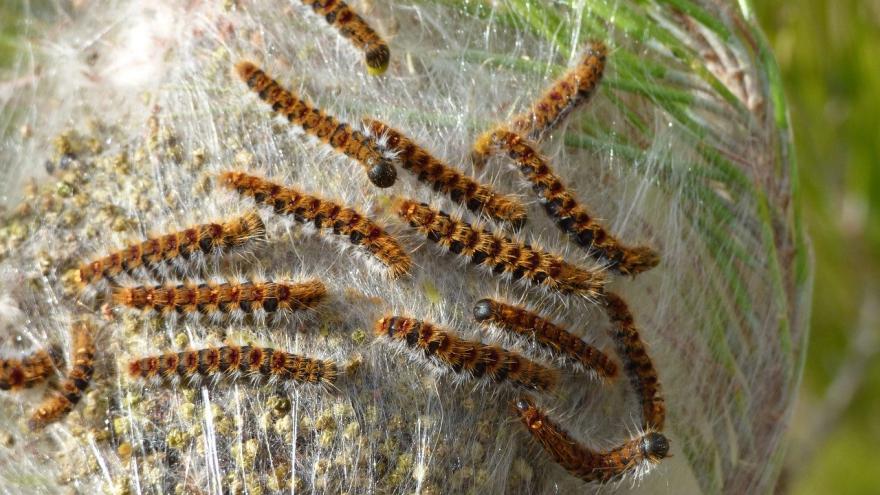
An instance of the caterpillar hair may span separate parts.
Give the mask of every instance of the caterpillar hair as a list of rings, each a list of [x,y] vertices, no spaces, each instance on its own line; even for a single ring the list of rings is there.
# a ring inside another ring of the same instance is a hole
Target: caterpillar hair
[[[396,180],[396,170],[393,164],[380,153],[375,142],[346,123],[341,123],[335,118],[312,106],[281,86],[253,63],[241,60],[235,67],[238,76],[265,102],[276,112],[287,119],[290,123],[299,125],[302,129],[338,151],[359,162],[363,167],[372,183],[378,187],[385,188],[392,186]]]
[[[430,240],[463,257],[469,258],[473,264],[490,268],[494,274],[508,274],[515,280],[523,279],[536,286],[542,286],[565,293],[573,293],[593,299],[601,294],[605,278],[601,271],[584,269],[565,262],[561,257],[473,226],[461,220],[452,218],[444,212],[433,209],[426,204],[407,200],[398,200],[395,209],[398,216],[422,233]]]
[[[533,105],[530,110],[514,117],[511,123],[511,128],[516,132],[536,141],[540,141],[563,121],[575,108],[589,100],[598,86],[602,78],[606,62],[607,50],[606,46],[600,42],[593,42],[588,48],[580,63],[553,83]]]
[[[0,359],[0,390],[9,391],[15,391],[32,387],[45,381],[62,360],[60,351],[53,347],[48,349],[41,349],[19,358]]]
[[[603,352],[587,344],[581,339],[526,308],[516,306],[486,298],[477,302],[473,309],[474,320],[485,325],[493,324],[507,331],[527,337],[553,352],[556,356],[564,357],[590,371],[599,378],[605,380],[613,378],[617,375],[617,365]]]
[[[485,377],[495,382],[510,381],[529,388],[545,391],[554,388],[558,380],[557,373],[518,354],[494,345],[489,345],[462,339],[429,323],[410,318],[392,316],[382,318],[376,322],[374,329],[376,335],[388,337],[394,341],[401,342],[413,349],[421,350],[425,356],[458,374],[465,374],[475,378]]]
[[[59,390],[54,390],[48,393],[46,398],[31,416],[28,425],[32,431],[41,429],[52,423],[59,421],[74,408],[89,385],[93,374],[95,353],[94,335],[95,329],[93,325],[86,321],[79,321],[72,326],[72,352],[71,367],[65,378],[59,386]]]
[[[621,479],[628,474],[632,474],[636,479],[640,479],[669,454],[669,440],[659,432],[650,430],[609,451],[595,451],[577,442],[566,432],[557,426],[541,409],[537,408],[531,398],[521,397],[513,402],[513,409],[534,439],[538,442],[554,461],[570,473],[586,482],[607,482]]]
[[[531,184],[546,212],[555,222],[576,244],[585,249],[593,256],[607,263],[611,269],[625,275],[635,275],[654,267],[659,263],[658,253],[647,247],[626,247],[604,229],[574,197],[550,167],[546,160],[521,136],[501,126],[484,137],[475,145],[475,149],[482,153],[488,147],[504,149],[517,165],[521,173]]]
[[[482,213],[493,219],[510,223],[516,231],[526,222],[526,211],[524,206],[512,196],[500,194],[488,186],[480,183],[457,170],[431,154],[399,131],[378,120],[364,118],[364,125],[376,136],[384,136],[389,146],[400,153],[398,157],[403,168],[415,174],[418,180],[430,185],[435,190],[446,194],[454,201],[465,206],[476,213]]]
[[[326,288],[320,280],[315,279],[300,283],[280,282],[208,283],[196,283],[190,282],[176,285],[121,287],[114,289],[113,302],[117,305],[144,311],[148,313],[157,312],[168,316],[185,315],[193,317],[204,315],[216,319],[228,315],[236,319],[240,319],[249,314],[259,319],[276,312],[291,312],[315,308],[326,297]]]
[[[662,431],[664,426],[666,411],[665,405],[657,372],[635,325],[633,317],[625,301],[619,296],[611,292],[606,292],[603,297],[603,301],[606,312],[612,324],[611,334],[618,354],[624,364],[624,369],[639,398],[643,413],[642,429]]]
[[[242,195],[253,198],[256,203],[270,207],[278,214],[291,216],[300,223],[313,223],[317,229],[331,229],[335,234],[348,237],[352,244],[361,245],[387,267],[392,277],[397,277],[410,271],[411,265],[410,257],[394,237],[388,234],[377,224],[366,216],[351,208],[340,205],[258,177],[235,171],[227,171],[220,174],[219,179],[220,183]]]
[[[316,14],[323,16],[329,24],[335,27],[342,36],[350,40],[354,46],[363,51],[368,72],[372,75],[381,75],[386,71],[390,60],[390,51],[387,44],[370,26],[365,20],[356,13],[342,0],[302,0],[303,4],[312,8]]]
[[[193,226],[181,231],[163,235],[130,245],[118,251],[80,266],[77,275],[77,280],[83,287],[104,280],[112,281],[116,277],[124,273],[132,274],[140,268],[157,269],[161,272],[162,263],[177,262],[180,269],[184,263],[203,260],[205,255],[218,255],[240,247],[253,240],[261,240],[265,238],[265,226],[258,213],[250,212],[243,216],[223,223],[212,223]]]
[[[176,352],[172,352],[131,360],[128,365],[128,373],[132,378],[150,381],[161,381],[174,384],[181,382],[196,384],[205,381],[234,380],[241,378],[249,379],[255,382],[282,383],[292,382],[318,384],[333,384],[337,378],[337,368],[334,362],[309,358],[271,348],[234,345]]]

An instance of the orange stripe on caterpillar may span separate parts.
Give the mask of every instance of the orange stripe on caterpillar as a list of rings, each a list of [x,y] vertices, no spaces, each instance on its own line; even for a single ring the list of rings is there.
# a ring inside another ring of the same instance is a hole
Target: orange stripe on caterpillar
[[[433,359],[457,373],[470,375],[475,378],[487,377],[495,382],[510,381],[526,387],[541,390],[549,390],[555,387],[559,377],[555,371],[540,365],[518,354],[494,345],[489,345],[462,339],[429,323],[405,317],[393,316],[383,318],[377,321],[374,328],[376,335],[386,337],[404,343],[411,348],[422,350],[425,357]]]
[[[309,358],[271,348],[244,346],[223,346],[169,353],[136,359],[129,362],[128,372],[131,377],[144,380],[159,379],[171,383],[181,380],[195,382],[204,379],[214,379],[261,378],[271,382],[279,382],[293,381],[301,383],[316,383],[333,384],[337,378],[338,372],[335,362]]]
[[[238,76],[266,103],[276,112],[287,119],[290,123],[298,125],[306,132],[316,137],[336,150],[357,161],[362,165],[370,181],[379,188],[391,187],[396,181],[396,170],[393,164],[380,153],[374,140],[353,129],[348,123],[340,123],[336,118],[317,109],[282,87],[262,70],[249,61],[241,61],[235,67]]]
[[[602,42],[594,42],[588,48],[580,63],[553,83],[533,105],[530,110],[514,117],[511,123],[512,130],[533,140],[540,141],[552,130],[556,127],[576,108],[581,104],[586,102],[594,93],[602,78],[606,61],[607,49]]]
[[[600,225],[575,198],[532,145],[519,135],[501,126],[488,134],[475,145],[475,149],[482,150],[493,148],[506,150],[509,157],[513,159],[521,173],[531,184],[546,212],[563,232],[567,233],[574,242],[586,250],[593,256],[608,263],[610,268],[624,275],[635,275],[652,268],[659,263],[659,255],[653,250],[645,246],[629,247],[623,245]]]
[[[257,203],[271,207],[276,214],[289,215],[300,223],[313,223],[318,229],[331,229],[335,234],[348,237],[352,244],[361,245],[388,267],[392,276],[396,277],[409,272],[411,265],[411,258],[393,236],[388,234],[376,223],[356,210],[336,203],[309,195],[295,189],[283,186],[260,177],[250,175],[240,172],[228,171],[220,174],[219,179],[220,183],[242,195],[252,197]]]
[[[328,23],[336,28],[342,36],[350,40],[354,46],[364,52],[367,69],[371,75],[380,75],[386,71],[390,60],[390,51],[387,44],[370,26],[364,19],[357,14],[342,0],[302,0],[302,3],[312,8],[316,14],[323,16]]]
[[[114,289],[113,302],[118,305],[150,312],[155,311],[165,314],[209,315],[234,313],[249,314],[257,312],[274,313],[278,311],[295,311],[315,308],[326,297],[326,288],[321,281],[315,279],[300,283],[277,282],[213,283],[186,283],[177,285],[122,287]]]
[[[579,443],[547,417],[544,411],[536,407],[533,401],[527,397],[522,397],[513,402],[513,409],[531,435],[558,464],[570,473],[587,482],[606,482],[618,480],[628,474],[638,478],[643,476],[669,454],[669,440],[657,431],[649,431],[630,440],[615,448],[605,451],[595,451]]]
[[[431,185],[434,190],[447,194],[452,200],[465,206],[472,211],[484,214],[494,219],[508,222],[517,230],[526,222],[526,211],[524,206],[512,196],[500,194],[489,186],[479,183],[431,154],[399,131],[377,120],[364,118],[364,125],[376,136],[386,136],[389,147],[400,152],[399,159],[403,168],[415,174],[419,180]]]
[[[530,338],[542,346],[551,350],[559,356],[566,357],[596,374],[599,378],[606,379],[614,378],[617,373],[617,365],[603,352],[587,344],[581,339],[530,310],[487,298],[477,302],[473,309],[473,313],[475,320],[485,325],[494,324],[505,330]]]
[[[607,314],[613,326],[611,334],[620,358],[624,364],[624,369],[639,398],[643,413],[643,419],[642,428],[662,431],[665,423],[666,409],[657,372],[636,327],[631,313],[625,301],[619,296],[610,292],[606,292],[603,297],[603,303]]]
[[[72,351],[71,368],[57,390],[50,391],[43,402],[32,415],[28,423],[30,430],[39,430],[52,423],[59,421],[75,407],[90,384],[94,369],[95,348],[94,335],[95,330],[93,325],[86,321],[81,321],[74,324],[72,328]]]
[[[318,229],[331,229],[334,234],[348,237],[352,244],[363,246],[389,269],[392,276],[397,277],[410,271],[412,264],[409,256],[397,240],[371,219],[356,210],[267,180],[263,178],[239,172],[222,172],[219,177],[221,184],[241,194],[252,198],[259,204],[271,207],[278,215],[290,215],[295,220],[301,223],[313,223]]]
[[[83,286],[95,283],[104,279],[111,279],[123,273],[130,273],[139,268],[155,268],[161,263],[188,259],[192,257],[214,253],[226,252],[239,247],[252,240],[265,239],[265,225],[257,213],[252,212],[224,223],[212,223],[193,226],[181,231],[167,234],[130,245],[118,251],[79,266],[77,281]]]
[[[443,246],[453,253],[470,259],[473,264],[488,267],[496,274],[508,273],[514,280],[523,279],[534,285],[544,286],[565,293],[573,293],[596,299],[601,293],[605,278],[601,271],[584,269],[565,262],[561,257],[473,226],[461,220],[452,218],[444,212],[430,208],[427,204],[406,200],[398,200],[394,210],[398,216],[426,235],[428,239]]]
[[[54,348],[37,350],[20,358],[0,359],[0,390],[5,390],[17,391],[21,389],[30,388],[45,381],[54,370],[62,361],[59,350]]]

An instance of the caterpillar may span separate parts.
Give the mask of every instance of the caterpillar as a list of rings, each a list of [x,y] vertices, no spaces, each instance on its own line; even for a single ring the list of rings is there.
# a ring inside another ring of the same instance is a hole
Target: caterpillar
[[[395,238],[385,232],[380,226],[364,215],[355,210],[330,201],[318,198],[267,180],[263,178],[235,171],[227,171],[220,174],[219,182],[228,188],[236,190],[239,194],[253,198],[257,203],[271,207],[276,214],[290,215],[300,223],[312,222],[317,229],[331,229],[335,234],[348,237],[352,244],[361,245],[388,267],[393,278],[409,272],[411,265],[411,259]]]
[[[611,379],[617,375],[617,365],[603,352],[587,344],[583,340],[527,309],[491,299],[486,298],[478,301],[473,308],[473,316],[476,321],[485,325],[493,324],[505,330],[528,337],[555,354],[566,358],[589,370],[600,379]]]
[[[584,269],[565,262],[561,257],[473,226],[461,220],[452,218],[444,212],[433,209],[426,204],[407,200],[398,200],[395,209],[397,215],[419,231],[427,235],[428,239],[439,244],[455,254],[469,258],[473,264],[488,267],[496,274],[508,274],[515,280],[523,279],[536,286],[543,286],[565,293],[579,294],[591,298],[597,298],[601,293],[605,278],[601,271]]]
[[[580,63],[553,83],[533,105],[529,111],[513,117],[511,124],[511,128],[514,132],[526,136],[531,140],[540,141],[551,131],[556,127],[579,105],[586,102],[594,93],[602,78],[606,61],[607,49],[602,42],[593,42],[587,49]]]
[[[501,127],[494,130],[475,145],[475,149],[482,150],[489,147],[505,149],[511,159],[515,161],[521,173],[531,184],[547,214],[552,218],[560,229],[567,234],[576,244],[585,249],[593,256],[607,263],[610,268],[624,275],[635,275],[652,268],[659,263],[659,255],[649,247],[628,247],[623,245],[603,228],[574,197],[550,167],[546,160],[521,136],[505,128]]]
[[[33,431],[41,429],[52,423],[59,421],[75,407],[88,387],[94,371],[95,348],[94,339],[94,328],[92,324],[86,321],[78,321],[72,327],[72,352],[71,367],[65,378],[61,383],[58,390],[49,392],[43,402],[33,413],[28,423],[29,428]]]
[[[122,249],[81,265],[77,272],[77,282],[83,287],[105,280],[112,282],[116,277],[124,273],[132,274],[141,268],[152,269],[163,272],[163,264],[173,262],[177,263],[179,269],[187,262],[200,262],[207,255],[217,255],[240,247],[253,240],[261,240],[265,238],[265,225],[257,213],[250,212],[242,216],[223,223],[211,223],[193,226],[183,230],[151,238],[141,242],[128,245]]]
[[[553,459],[559,465],[575,476],[586,482],[607,482],[622,479],[627,473],[639,478],[645,475],[664,458],[668,456],[669,442],[665,436],[658,432],[650,430],[625,442],[613,449],[605,451],[595,451],[577,442],[566,432],[560,428],[528,397],[520,397],[513,402],[513,409],[531,435]]]
[[[540,365],[518,354],[494,345],[489,345],[462,339],[452,333],[439,328],[429,323],[406,317],[392,316],[382,318],[376,322],[374,329],[375,335],[389,337],[392,341],[401,342],[411,348],[423,351],[425,357],[431,358],[443,366],[458,374],[465,374],[474,378],[486,377],[494,382],[509,381],[533,389],[546,391],[555,387],[559,377],[555,371]]]
[[[272,383],[289,382],[320,384],[334,384],[338,374],[335,362],[309,358],[271,348],[229,345],[220,347],[210,347],[179,352],[170,352],[159,355],[144,357],[128,361],[128,372],[130,377],[147,381],[163,381],[175,384],[181,381],[193,383],[209,380],[248,378],[255,381],[262,380]]]
[[[342,0],[302,0],[303,4],[312,8],[315,13],[324,17],[328,23],[336,28],[342,36],[350,40],[354,46],[363,51],[368,73],[372,75],[381,75],[387,70],[390,59],[390,51],[387,44],[370,26],[366,21],[356,13]]]
[[[372,119],[364,119],[363,124],[376,136],[384,136],[389,146],[399,152],[398,156],[403,168],[415,174],[419,180],[432,186],[434,190],[447,194],[455,202],[463,205],[476,213],[482,213],[493,219],[510,223],[514,229],[519,230],[526,221],[526,211],[524,206],[512,196],[500,194],[487,185],[482,184],[462,173],[436,157],[397,130],[380,121]]]
[[[194,316],[204,315],[218,320],[226,314],[238,319],[250,314],[259,319],[275,312],[290,312],[315,308],[326,297],[326,288],[321,281],[314,279],[300,283],[278,282],[212,283],[196,283],[190,282],[176,285],[121,287],[115,289],[112,298],[114,304],[148,312],[156,312],[169,316],[183,315]]]
[[[21,389],[30,388],[46,380],[61,361],[60,351],[53,347],[48,349],[40,349],[20,358],[0,359],[0,390],[9,390],[16,391]]]
[[[235,67],[238,76],[265,102],[276,112],[287,119],[290,123],[298,125],[306,132],[312,135],[341,153],[359,162],[367,173],[369,180],[378,187],[385,188],[392,186],[396,180],[396,170],[392,162],[384,157],[378,149],[375,141],[356,130],[346,123],[340,123],[336,118],[317,109],[282,87],[262,70],[249,61],[241,61]]]
[[[625,301],[619,296],[611,292],[606,292],[602,299],[604,307],[613,327],[611,333],[617,352],[624,364],[624,369],[639,398],[643,414],[642,429],[662,431],[664,426],[666,411],[665,405],[657,372],[635,325],[633,317]]]

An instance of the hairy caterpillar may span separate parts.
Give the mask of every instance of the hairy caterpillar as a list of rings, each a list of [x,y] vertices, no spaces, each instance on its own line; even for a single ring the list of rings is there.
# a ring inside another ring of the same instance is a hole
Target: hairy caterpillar
[[[483,324],[494,324],[505,330],[530,338],[542,346],[551,350],[558,356],[566,357],[602,379],[610,379],[617,375],[617,365],[601,351],[587,344],[583,340],[527,309],[487,298],[477,302],[472,310],[475,320]]]
[[[475,149],[482,151],[489,148],[498,148],[507,150],[508,154],[516,163],[521,173],[531,184],[546,212],[563,232],[567,233],[574,242],[601,260],[607,261],[609,267],[625,275],[634,275],[655,267],[659,262],[659,256],[650,248],[642,246],[630,248],[623,245],[600,225],[574,197],[532,145],[519,135],[501,126],[483,137],[475,145]]]
[[[299,125],[302,129],[338,151],[359,162],[364,168],[371,182],[378,187],[385,188],[392,186],[396,180],[396,170],[393,164],[380,153],[374,140],[351,128],[349,124],[340,122],[335,118],[310,105],[282,87],[262,70],[249,61],[241,61],[235,67],[237,74],[262,100],[271,106],[273,110],[283,116],[291,123]]]
[[[548,418],[544,412],[535,406],[534,402],[529,397],[521,397],[513,402],[513,409],[531,434],[555,462],[572,474],[587,482],[606,482],[620,479],[627,474],[632,474],[637,478],[645,475],[669,453],[669,440],[657,431],[649,431],[632,439],[613,449],[606,451],[595,451],[580,444]]]
[[[276,214],[290,215],[300,223],[312,222],[319,229],[332,229],[334,234],[348,237],[352,244],[361,245],[388,267],[392,276],[397,277],[410,271],[411,259],[395,238],[385,232],[380,226],[364,215],[353,209],[330,201],[318,198],[267,180],[263,178],[235,171],[228,171],[220,174],[219,179],[221,184],[243,195],[251,197],[259,204],[271,207]]]
[[[342,36],[350,40],[356,47],[364,52],[367,69],[371,75],[381,75],[386,71],[390,60],[390,51],[387,44],[370,26],[366,21],[356,13],[342,0],[302,0],[303,4],[309,6],[319,15],[323,16],[329,24],[335,27]]]
[[[332,384],[337,379],[337,368],[334,362],[309,358],[271,348],[244,346],[222,346],[168,353],[131,360],[128,365],[128,372],[131,377],[144,380],[161,380],[172,383],[176,383],[181,380],[189,383],[197,383],[204,380],[236,379],[240,377],[256,380],[262,379],[271,383],[293,381],[301,383],[316,383]]]
[[[556,372],[550,369],[533,362],[518,354],[494,345],[489,345],[462,339],[429,323],[410,318],[393,316],[383,318],[377,321],[374,328],[376,335],[386,337],[404,343],[411,348],[423,350],[425,356],[433,359],[457,373],[464,373],[476,378],[486,377],[495,382],[510,381],[533,389],[548,390],[554,388],[558,379]]]
[[[230,315],[235,318],[241,318],[248,314],[252,314],[258,318],[277,312],[290,312],[315,308],[326,297],[326,288],[320,280],[315,279],[300,283],[278,282],[212,283],[196,283],[190,282],[176,285],[121,287],[114,290],[113,302],[118,305],[149,312],[155,312],[172,316],[179,314],[194,316],[205,315],[217,319],[225,315]]]
[[[611,334],[618,353],[624,364],[624,369],[639,398],[643,412],[643,419],[642,428],[663,431],[666,413],[665,403],[661,393],[661,387],[657,372],[636,327],[631,313],[625,301],[619,296],[611,292],[606,292],[603,297],[603,303],[607,314],[613,326]]]
[[[251,212],[243,216],[223,223],[212,223],[193,226],[178,232],[163,235],[133,244],[90,262],[81,265],[77,273],[77,281],[84,286],[104,280],[111,280],[123,273],[132,273],[141,268],[158,269],[163,263],[176,262],[180,264],[203,259],[204,255],[217,254],[237,248],[252,240],[265,239],[265,225],[257,213]]]
[[[410,171],[417,176],[418,180],[431,185],[433,189],[448,195],[452,200],[465,206],[476,213],[482,213],[496,220],[508,222],[517,230],[526,222],[526,211],[524,206],[512,196],[500,194],[489,186],[480,183],[464,174],[437,158],[399,131],[378,120],[364,118],[364,125],[376,136],[385,136],[388,146],[400,152],[399,158],[403,168]]]
[[[530,110],[514,117],[511,123],[512,130],[533,140],[540,141],[566,118],[575,108],[589,99],[595,91],[602,78],[606,61],[607,49],[602,42],[593,42],[588,48],[580,63],[553,83],[533,105]]]
[[[565,262],[561,257],[473,226],[463,221],[452,218],[444,212],[430,208],[427,204],[399,199],[394,209],[398,216],[426,235],[428,239],[441,245],[458,255],[469,258],[473,264],[488,267],[496,274],[508,273],[514,280],[523,279],[534,285],[543,286],[565,293],[572,293],[594,298],[601,294],[605,278],[601,271],[584,269]]]
[[[94,334],[95,329],[92,324],[86,321],[78,321],[72,327],[72,352],[71,367],[65,378],[59,386],[59,390],[49,392],[46,398],[32,415],[28,423],[30,430],[37,430],[60,420],[74,408],[89,385],[93,374],[95,353]]]
[[[0,359],[0,390],[10,390],[14,391],[26,388],[30,388],[46,380],[61,361],[60,351],[54,347],[49,349],[40,349],[19,358]]]

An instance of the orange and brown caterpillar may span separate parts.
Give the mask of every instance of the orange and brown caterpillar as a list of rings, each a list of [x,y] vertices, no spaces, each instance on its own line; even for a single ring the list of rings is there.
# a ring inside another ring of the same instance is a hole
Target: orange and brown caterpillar
[[[553,83],[533,105],[529,111],[513,117],[511,124],[512,130],[533,140],[540,141],[552,130],[560,124],[576,107],[585,102],[593,95],[602,78],[606,61],[607,51],[606,46],[600,42],[594,42],[588,48],[580,63]]]
[[[606,482],[618,480],[628,474],[640,479],[669,454],[669,440],[659,432],[651,430],[630,440],[615,448],[607,451],[595,451],[579,443],[547,417],[544,411],[536,407],[533,401],[527,397],[522,397],[513,402],[513,409],[531,434],[556,463],[585,482]]]
[[[193,226],[178,232],[163,235],[130,245],[118,251],[80,266],[77,275],[77,280],[83,287],[104,280],[112,281],[116,277],[124,273],[131,274],[141,268],[161,270],[164,263],[179,263],[178,269],[186,262],[199,262],[206,255],[228,252],[252,240],[265,238],[265,225],[257,213],[252,212],[224,223],[212,223]]]
[[[556,371],[540,365],[518,354],[494,345],[489,345],[462,339],[429,323],[406,317],[392,316],[382,318],[375,323],[374,332],[379,336],[386,336],[394,341],[401,342],[411,348],[423,351],[425,357],[430,358],[459,374],[466,374],[475,378],[488,378],[495,382],[510,381],[532,389],[549,390],[556,386],[558,379]]]
[[[364,52],[367,69],[371,75],[380,75],[386,71],[390,60],[390,51],[387,44],[370,26],[366,21],[356,13],[342,0],[302,0],[303,4],[312,8],[315,13],[324,17],[328,23],[336,28],[342,36],[350,40],[354,46]]]
[[[662,431],[665,421],[666,409],[657,372],[636,327],[631,313],[625,301],[619,296],[611,292],[606,292],[602,300],[607,314],[613,326],[611,333],[618,354],[624,364],[624,369],[639,398],[643,414],[642,428]]]
[[[46,380],[61,361],[60,351],[54,347],[49,349],[41,349],[19,358],[0,359],[0,390],[9,390],[16,391],[21,389],[30,388]]]
[[[346,123],[340,123],[336,118],[317,109],[282,87],[262,70],[249,61],[241,61],[235,67],[237,74],[262,100],[271,106],[273,110],[287,119],[290,123],[299,125],[304,131],[314,136],[338,151],[359,162],[364,168],[371,182],[378,187],[385,188],[392,186],[396,180],[396,170],[392,162],[383,156],[379,150],[375,141],[356,130]]]
[[[397,215],[419,231],[427,235],[428,239],[463,257],[469,258],[472,263],[489,268],[496,274],[508,274],[515,280],[523,279],[536,286],[542,286],[565,293],[573,293],[596,299],[601,294],[605,279],[601,271],[584,269],[568,263],[559,256],[490,232],[449,216],[444,212],[433,209],[426,204],[407,200],[398,200],[395,209]]]
[[[173,352],[131,360],[128,365],[128,372],[131,377],[144,380],[159,380],[175,384],[181,381],[192,384],[212,380],[245,378],[256,381],[262,380],[271,383],[295,381],[300,383],[333,384],[337,377],[337,368],[334,362],[308,358],[272,348],[230,345],[219,347],[210,347],[202,349]]]
[[[417,176],[418,180],[431,185],[435,190],[446,194],[454,201],[477,213],[482,213],[496,220],[508,222],[517,230],[526,222],[526,211],[524,206],[512,196],[500,194],[489,186],[480,183],[457,170],[431,154],[399,131],[378,120],[364,118],[364,125],[376,136],[385,136],[389,147],[399,152],[398,157],[403,168],[410,171]]]
[[[388,267],[392,276],[396,277],[409,272],[411,265],[410,257],[394,237],[385,232],[378,224],[354,209],[326,200],[315,197],[256,176],[234,171],[220,173],[219,179],[220,183],[242,195],[251,197],[259,204],[269,206],[278,214],[291,216],[300,223],[313,223],[317,229],[332,229],[334,234],[348,237],[352,244],[364,246],[370,253]]]
[[[477,302],[473,309],[474,319],[484,325],[493,324],[505,330],[530,338],[560,357],[565,357],[593,373],[601,379],[611,379],[617,375],[617,365],[604,353],[598,349],[585,343],[583,340],[527,309],[491,299],[485,298]]]
[[[600,260],[607,262],[610,268],[624,275],[635,275],[654,267],[659,263],[659,256],[653,249],[644,246],[628,247],[623,245],[600,225],[575,198],[532,145],[519,135],[503,127],[499,127],[479,140],[475,145],[475,149],[480,150],[495,148],[506,150],[510,158],[514,160],[522,174],[531,184],[546,212],[556,222],[557,226],[581,247]]]
[[[156,312],[170,316],[182,315],[193,316],[205,315],[219,320],[223,315],[230,315],[234,318],[241,318],[250,314],[259,319],[269,314],[279,312],[290,312],[315,308],[326,297],[326,288],[321,281],[314,279],[301,283],[279,282],[208,283],[188,283],[176,285],[121,287],[114,290],[113,299],[114,304],[149,312]]]
[[[81,321],[74,324],[72,328],[72,352],[71,367],[65,378],[61,383],[59,390],[50,392],[45,400],[33,413],[28,423],[30,430],[37,430],[60,420],[75,407],[88,387],[94,371],[95,346],[94,341],[94,327],[86,321]]]

